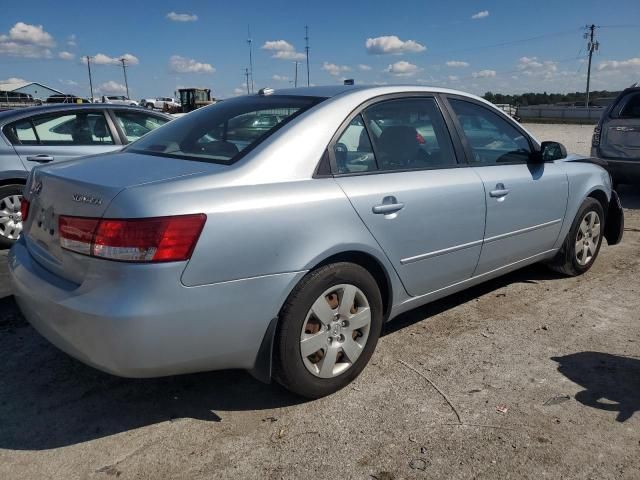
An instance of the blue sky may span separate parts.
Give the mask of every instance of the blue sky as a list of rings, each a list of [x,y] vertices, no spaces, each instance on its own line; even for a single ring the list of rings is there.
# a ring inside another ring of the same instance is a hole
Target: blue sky
[[[295,60],[300,58],[299,81],[306,84],[306,67],[304,63],[304,26],[309,25],[310,42],[311,84],[340,84],[344,78],[354,78],[357,83],[413,83],[446,86],[482,94],[486,91],[513,93],[528,91],[562,92],[584,90],[586,41],[582,39],[582,26],[592,23],[603,26],[596,31],[602,47],[594,57],[592,88],[616,90],[640,80],[640,0],[567,2],[503,0],[495,1],[359,1],[287,2],[279,0],[211,1],[154,1],[140,2],[113,0],[97,8],[94,2],[67,0],[61,8],[58,3],[32,0],[14,8],[4,8],[0,21],[0,81],[15,78],[37,81],[67,92],[89,96],[87,68],[80,60],[85,54],[94,57],[93,72],[94,88],[101,93],[121,93],[124,85],[122,70],[114,62],[126,54],[130,64],[128,74],[131,97],[170,96],[178,86],[207,86],[221,99],[246,91],[243,73],[248,64],[247,25],[252,27],[255,86],[289,87],[294,78]]]

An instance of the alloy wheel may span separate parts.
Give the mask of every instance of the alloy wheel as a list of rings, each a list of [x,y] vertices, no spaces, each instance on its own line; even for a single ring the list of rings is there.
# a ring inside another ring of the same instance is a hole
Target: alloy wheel
[[[588,211],[581,221],[576,237],[575,248],[576,261],[579,265],[584,266],[588,265],[593,259],[596,253],[600,238],[601,230],[601,225],[600,218],[597,212],[593,211]]]
[[[300,338],[300,349],[303,362],[307,370],[315,376],[322,378],[332,378],[340,375],[350,368],[360,356],[366,345],[370,330],[372,318],[369,303],[362,290],[352,284],[340,284],[327,289],[313,304],[308,313],[304,322]]]
[[[10,195],[0,199],[0,236],[12,240],[16,240],[19,236],[23,227],[21,209],[21,195]]]

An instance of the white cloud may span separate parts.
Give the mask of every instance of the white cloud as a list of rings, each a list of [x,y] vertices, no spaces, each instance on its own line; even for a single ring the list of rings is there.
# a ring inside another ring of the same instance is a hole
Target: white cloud
[[[247,91],[246,84],[243,84],[243,88],[239,87],[234,88],[233,93],[234,96],[238,96],[247,94]]]
[[[76,56],[72,53],[66,51],[62,51],[58,53],[58,57],[63,60],[73,60],[75,57]]]
[[[341,73],[351,71],[351,68],[345,65],[340,65],[329,63],[325,61],[322,66],[321,69],[333,76],[339,76]]]
[[[413,40],[402,41],[398,36],[394,35],[384,36],[369,38],[366,41],[365,46],[369,54],[381,55],[384,54],[392,54],[415,53],[422,52],[426,50],[425,46]]]
[[[17,22],[9,31],[8,34],[0,34],[0,55],[34,58],[51,58],[52,54],[51,50],[56,44],[54,38],[49,33],[44,30],[42,25],[32,25],[21,22]]]
[[[456,68],[461,68],[470,66],[471,65],[467,62],[463,61],[450,60],[446,62],[446,66]]]
[[[66,42],[69,47],[76,47],[77,45],[77,39],[75,34],[72,34],[67,37],[67,42]]]
[[[287,60],[297,61],[305,59],[305,54],[296,51],[294,46],[288,42],[284,40],[276,40],[274,41],[269,41],[265,42],[261,48],[268,51],[272,52],[272,58]]]
[[[179,22],[194,22],[198,20],[198,16],[194,14],[184,13],[177,13],[173,11],[166,15],[166,18],[172,21]]]
[[[448,78],[449,81],[454,82],[459,80],[459,77],[454,75],[449,75]]]
[[[78,84],[76,81],[68,79],[60,79],[57,81],[62,84],[68,86],[77,86]]]
[[[0,80],[0,83],[4,84],[7,83],[29,83],[25,79],[17,77],[12,77],[2,80]]]
[[[177,73],[214,73],[216,70],[211,64],[199,62],[194,59],[191,59],[177,55],[170,56],[169,65],[170,71]]]
[[[99,85],[96,91],[100,93],[107,94],[126,94],[126,86],[115,81],[111,80]]]
[[[487,10],[482,10],[484,11],[477,12],[477,13],[472,15],[471,18],[472,19],[476,20],[485,18],[489,16],[489,11]]]
[[[271,78],[275,81],[287,82],[289,81],[289,77],[285,76],[277,75],[279,74],[274,74]]]
[[[135,65],[139,64],[139,59],[135,56],[131,54],[127,53],[120,56],[115,57],[111,57],[102,53],[98,53],[92,57],[92,63],[98,65],[116,65],[120,64],[120,59],[124,58],[128,65]]]
[[[494,70],[480,70],[482,71],[474,72],[472,74],[473,78],[491,78],[496,77],[496,71]]]
[[[597,68],[598,71],[607,70],[630,69],[640,69],[640,57],[636,57],[626,60],[618,61],[614,60],[601,62]]]
[[[372,69],[372,67],[368,65],[364,64],[358,64],[358,69],[361,71],[371,71]]]
[[[412,76],[422,70],[415,65],[409,62],[403,60],[389,65],[385,71],[399,77],[407,77]]]

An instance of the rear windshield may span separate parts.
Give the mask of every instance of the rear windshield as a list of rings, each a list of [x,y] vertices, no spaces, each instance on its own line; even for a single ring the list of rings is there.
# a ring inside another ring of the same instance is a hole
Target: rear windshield
[[[211,106],[200,109],[169,123],[161,128],[151,132],[128,147],[127,151],[224,164],[231,164],[257,145],[288,121],[320,102],[323,98],[296,96],[275,96],[247,96],[223,101]]]

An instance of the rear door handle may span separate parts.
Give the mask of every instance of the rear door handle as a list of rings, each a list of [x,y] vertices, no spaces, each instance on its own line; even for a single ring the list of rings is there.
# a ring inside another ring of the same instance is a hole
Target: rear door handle
[[[389,214],[397,212],[406,206],[402,202],[398,202],[394,196],[388,196],[384,198],[382,204],[379,204],[372,207],[372,212],[375,214]]]
[[[495,188],[495,189],[489,192],[490,196],[494,198],[500,198],[505,196],[511,191],[508,189],[506,189],[503,183],[498,183]]]
[[[33,156],[28,156],[26,157],[28,161],[32,161],[42,163],[46,163],[54,161],[54,157],[50,155],[44,154],[41,154]]]

